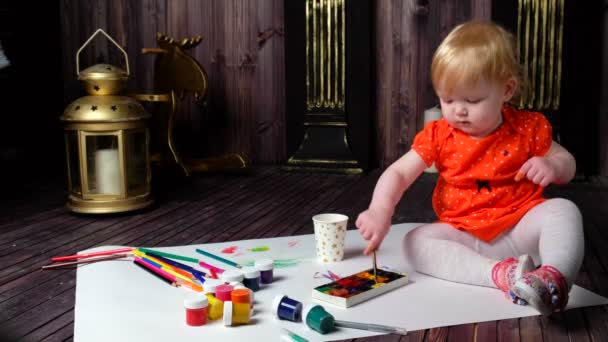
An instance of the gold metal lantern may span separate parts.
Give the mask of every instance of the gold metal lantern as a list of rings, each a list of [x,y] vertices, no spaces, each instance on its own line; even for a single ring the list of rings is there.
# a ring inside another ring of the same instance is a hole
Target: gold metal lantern
[[[76,63],[78,78],[82,81],[88,96],[81,97],[67,106],[61,118],[64,123],[69,194],[67,208],[74,212],[98,214],[122,212],[140,209],[150,205],[153,201],[150,190],[151,173],[149,159],[149,141],[148,114],[140,103],[130,97],[120,95],[126,86],[129,73],[129,65],[127,53],[110,37],[102,29],[98,29],[77,52]],[[99,33],[105,35],[124,55],[126,70],[107,64],[97,64],[80,72],[79,55],[84,48]]]

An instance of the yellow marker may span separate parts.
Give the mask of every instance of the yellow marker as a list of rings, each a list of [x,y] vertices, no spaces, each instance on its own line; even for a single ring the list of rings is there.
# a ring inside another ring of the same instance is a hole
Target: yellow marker
[[[514,179],[517,183],[518,182],[524,178],[525,176],[525,174],[519,171],[518,171]]]
[[[173,270],[171,266],[155,258],[148,255],[137,250],[133,250],[133,254],[139,256],[140,258],[149,260],[157,264],[161,265],[161,269],[172,275],[184,281],[181,283],[189,283],[187,284],[182,284],[182,285],[191,289],[197,292],[203,291],[201,287],[195,283],[190,280],[192,279],[184,275]],[[197,291],[197,288],[201,289]]]

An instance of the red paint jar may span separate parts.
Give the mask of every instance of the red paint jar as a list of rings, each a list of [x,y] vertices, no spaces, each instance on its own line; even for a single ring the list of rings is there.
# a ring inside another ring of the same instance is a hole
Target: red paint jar
[[[186,310],[186,323],[191,326],[200,326],[206,324],[207,320],[208,298],[204,295],[199,295],[195,296],[189,297],[184,300],[184,306]]]

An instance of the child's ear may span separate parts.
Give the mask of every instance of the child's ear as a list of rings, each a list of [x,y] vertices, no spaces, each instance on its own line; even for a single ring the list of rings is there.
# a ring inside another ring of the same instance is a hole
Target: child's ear
[[[518,85],[518,81],[515,77],[511,77],[506,81],[505,86],[505,91],[503,99],[503,102],[508,102],[514,95],[517,89]]]

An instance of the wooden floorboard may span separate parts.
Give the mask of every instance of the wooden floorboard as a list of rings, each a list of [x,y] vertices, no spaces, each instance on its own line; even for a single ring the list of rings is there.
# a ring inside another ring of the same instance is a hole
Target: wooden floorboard
[[[25,185],[23,190],[0,201],[0,340],[45,341],[73,341],[76,273],[74,269],[44,271],[39,268],[49,263],[50,257],[106,245],[150,246],[169,246],[308,234],[313,232],[311,216],[323,212],[339,212],[349,216],[348,229],[355,229],[354,222],[358,214],[367,207],[380,172],[376,170],[360,175],[315,174],[286,172],[275,166],[255,167],[244,173],[198,175],[189,179],[168,178],[156,183],[156,204],[139,212],[109,215],[80,215],[69,213],[64,206],[66,193],[64,180],[43,180]],[[356,339],[352,342],[382,341],[604,341],[608,335],[608,306],[572,310],[549,317],[530,317],[413,331],[406,336],[382,336]],[[579,182],[547,189],[547,197],[567,197],[580,207],[584,217],[586,245],[584,264],[575,283],[608,297],[608,181],[597,182]],[[404,195],[396,208],[393,223],[434,221],[431,200],[436,174],[423,174]]]

